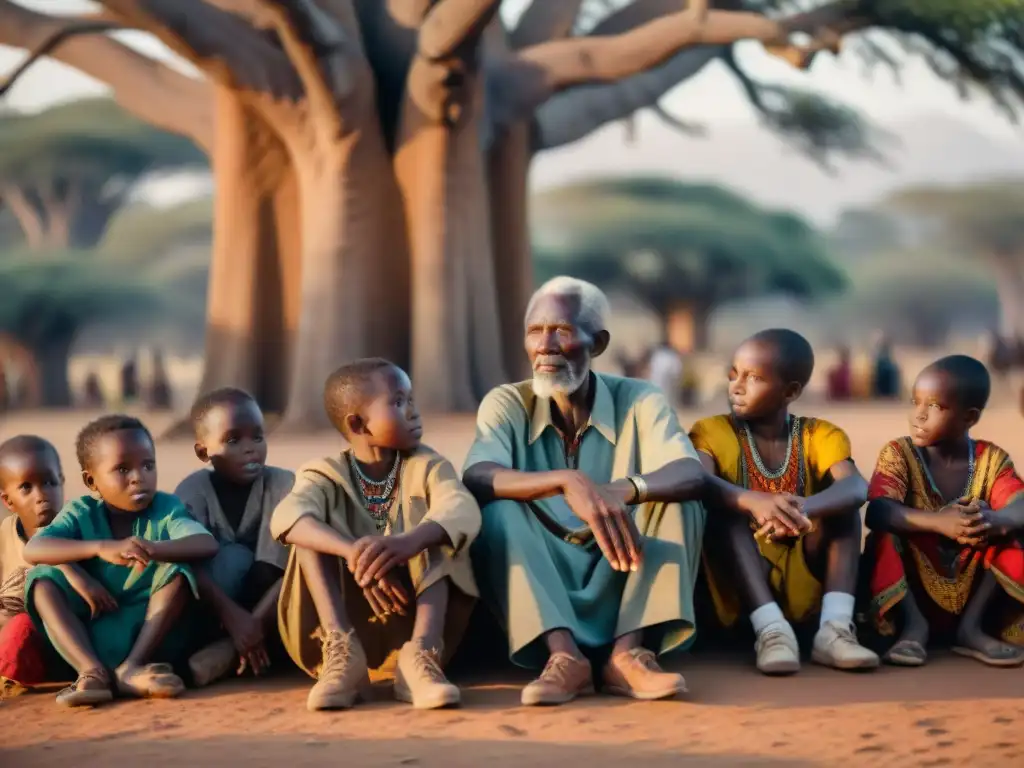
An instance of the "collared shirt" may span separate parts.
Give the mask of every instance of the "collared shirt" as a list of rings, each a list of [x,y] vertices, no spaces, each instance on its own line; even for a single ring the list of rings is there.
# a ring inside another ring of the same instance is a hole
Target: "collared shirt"
[[[581,431],[575,461],[567,459],[565,442],[552,420],[552,400],[535,395],[531,380],[497,387],[485,397],[478,411],[476,437],[465,462],[465,468],[482,463],[494,463],[506,468],[529,472],[551,471],[577,467],[597,483],[602,484],[633,475],[653,472],[676,460],[697,458],[697,454],[663,393],[649,382],[615,376],[593,373],[594,401],[589,420]],[[561,495],[534,502],[569,532],[584,526],[570,509]]]

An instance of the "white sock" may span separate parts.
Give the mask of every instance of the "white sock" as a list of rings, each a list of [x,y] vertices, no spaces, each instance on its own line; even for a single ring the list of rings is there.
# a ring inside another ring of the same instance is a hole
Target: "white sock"
[[[829,592],[824,595],[822,605],[820,626],[824,626],[828,622],[834,622],[849,626],[853,621],[855,599],[853,595],[839,592]]]
[[[774,625],[788,625],[781,609],[776,602],[771,602],[760,607],[751,613],[750,618],[755,634],[759,635],[768,627]]]

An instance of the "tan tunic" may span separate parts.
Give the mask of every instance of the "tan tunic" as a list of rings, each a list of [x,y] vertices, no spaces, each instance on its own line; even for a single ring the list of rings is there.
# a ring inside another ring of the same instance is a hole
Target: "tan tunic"
[[[30,565],[24,559],[25,542],[19,534],[18,518],[14,515],[9,515],[0,522],[0,613],[12,615],[22,612],[24,608],[25,576]]]
[[[270,521],[275,508],[288,494],[292,488],[295,477],[293,473],[284,469],[267,466],[253,484],[238,529],[233,528],[223,510],[211,481],[211,472],[206,469],[196,471],[181,481],[174,493],[185,503],[193,517],[215,536],[219,543],[228,544],[256,539],[255,560],[270,563],[284,570],[288,557],[288,549],[277,541],[271,533]]]
[[[431,449],[423,446],[403,459],[398,482],[398,500],[390,510],[391,535],[401,534],[425,522],[435,522],[445,530],[454,546],[427,550],[408,563],[408,575],[416,595],[446,577],[452,584],[445,634],[445,656],[451,656],[460,640],[478,593],[467,551],[482,525],[479,506],[462,484],[452,464]],[[327,524],[348,540],[378,535],[375,522],[362,505],[345,452],[339,457],[331,457],[309,463],[299,470],[293,490],[275,510],[271,522],[272,535],[280,542],[300,519],[309,516]],[[299,667],[315,678],[321,662],[320,623],[293,547],[285,571],[279,606],[279,629],[286,649]],[[413,615],[389,617],[386,622],[377,620],[343,561],[338,560],[346,611],[366,651],[371,668],[382,667],[411,635]]]

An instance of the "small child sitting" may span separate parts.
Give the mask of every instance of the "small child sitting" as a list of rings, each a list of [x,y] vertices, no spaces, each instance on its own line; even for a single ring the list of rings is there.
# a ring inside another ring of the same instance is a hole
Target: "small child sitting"
[[[269,529],[272,511],[291,489],[295,478],[290,471],[266,465],[267,453],[263,414],[252,396],[241,390],[224,387],[199,397],[192,409],[196,456],[212,468],[195,471],[181,482],[174,492],[188,507],[193,517],[212,533],[221,546],[215,558],[196,572],[202,601],[212,609],[229,637],[210,643],[191,657],[190,666],[194,683],[201,686],[226,675],[233,668],[261,674],[270,663],[266,640],[277,640],[277,604],[289,550],[273,538]]]
[[[286,649],[301,668],[318,679],[306,701],[309,710],[350,708],[368,683],[368,669],[381,667],[394,651],[398,650],[394,696],[419,708],[435,708],[459,704],[460,690],[448,682],[441,668],[463,634],[477,593],[467,549],[482,525],[479,507],[447,460],[421,444],[422,428],[406,373],[384,359],[363,359],[342,367],[331,375],[325,386],[325,407],[332,423],[346,438],[350,447],[341,454],[307,464],[299,472],[293,491],[274,512],[271,528],[277,539],[292,546],[279,603],[279,626]]]
[[[149,663],[155,659],[170,661],[183,649],[185,632],[179,620],[191,594],[198,596],[195,578],[188,562],[211,558],[218,551],[217,541],[189,513],[177,497],[157,491],[157,472],[154,441],[145,426],[135,418],[113,415],[91,422],[79,434],[76,448],[84,483],[92,494],[68,503],[51,524],[29,539],[23,556],[29,564],[46,564],[29,569],[25,582],[26,608],[36,626],[78,674],[76,682],[56,695],[58,704],[66,706],[92,706],[110,701],[115,693],[146,698],[165,698],[179,695],[185,686],[168,663]],[[96,606],[83,598],[59,565],[76,564],[106,591]]]
[[[10,694],[48,681],[47,644],[34,627],[24,605],[26,572],[30,566],[24,557],[25,544],[39,530],[50,524],[63,504],[63,476],[58,452],[49,442],[36,436],[23,435],[10,438],[0,446],[0,496],[9,515],[0,521],[0,686]],[[92,601],[94,591],[103,589],[82,572],[75,581],[69,572],[69,580],[85,601]]]

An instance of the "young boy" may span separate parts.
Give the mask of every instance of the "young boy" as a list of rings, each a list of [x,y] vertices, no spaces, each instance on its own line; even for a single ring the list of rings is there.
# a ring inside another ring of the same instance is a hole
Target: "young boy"
[[[190,658],[190,666],[195,684],[202,686],[226,674],[234,667],[240,672],[247,668],[260,675],[269,664],[266,638],[277,638],[277,603],[289,552],[270,535],[270,518],[274,509],[293,487],[294,475],[287,470],[266,466],[267,451],[263,414],[252,396],[241,390],[224,387],[198,398],[191,411],[197,459],[211,466],[191,474],[181,482],[174,492],[188,507],[193,517],[211,532],[221,545],[216,558],[196,571],[202,600],[213,610],[229,637],[212,642]]]
[[[841,670],[876,668],[879,658],[858,643],[853,626],[854,602],[861,537],[859,509],[866,499],[867,484],[852,461],[849,438],[842,430],[823,420],[790,415],[789,406],[800,397],[811,376],[815,359],[809,343],[794,331],[775,329],[759,333],[742,343],[732,359],[728,390],[731,413],[701,420],[694,425],[690,436],[707,471],[715,476],[711,497],[721,510],[709,510],[704,557],[708,584],[719,621],[728,628],[736,622],[741,607],[748,611],[756,638],[757,669],[766,674],[791,674],[800,670],[800,649],[791,622],[802,623],[820,612],[820,625],[813,643],[812,661]]]
[[[34,628],[24,606],[26,572],[30,566],[24,557],[25,544],[36,532],[50,523],[63,504],[63,477],[59,457],[54,447],[42,438],[27,435],[10,438],[0,446],[0,496],[7,511],[0,523],[0,682],[5,689],[16,691],[43,683],[47,680],[46,643]],[[80,585],[86,584],[88,577],[81,573]]]
[[[344,366],[331,375],[325,386],[325,407],[332,423],[350,443],[341,455],[310,463],[300,470],[293,491],[274,512],[271,526],[276,539],[292,546],[279,605],[279,622],[283,643],[296,663],[317,680],[306,702],[310,710],[349,708],[368,681],[368,668],[379,668],[398,649],[394,696],[421,709],[459,704],[461,692],[446,680],[441,663],[452,655],[467,623],[477,592],[467,550],[482,525],[479,508],[448,461],[421,443],[422,427],[406,373],[384,359],[363,359]]]
[[[189,563],[210,559],[217,553],[217,541],[194,520],[176,497],[157,491],[156,449],[150,433],[138,419],[114,414],[93,421],[79,433],[76,449],[84,483],[91,493],[66,505],[49,526],[38,531],[25,546],[24,559],[35,566],[26,574],[25,603],[36,629],[46,634],[53,646],[77,673],[76,681],[57,695],[57,703],[64,706],[93,706],[111,701],[115,690],[124,695],[147,698],[175,697],[185,689],[183,683],[168,663],[184,649],[186,629],[179,619],[197,585]],[[66,574],[65,565],[78,567],[103,587],[107,598],[96,604],[83,597]]]
[[[894,635],[894,618],[902,619],[902,634],[885,655],[886,662],[903,666],[922,666],[927,660],[926,648],[932,632],[941,629],[956,634],[954,651],[993,666],[1017,666],[1024,663],[1024,649],[1003,641],[1024,642],[1024,546],[1024,484],[1005,450],[970,435],[987,403],[991,386],[986,366],[973,358],[957,355],[940,359],[923,370],[915,381],[909,418],[910,435],[890,442],[882,450],[870,485],[866,524],[873,532],[867,543],[872,599],[872,615],[881,634]],[[992,624],[1001,633],[1002,641],[985,633],[983,623]]]

